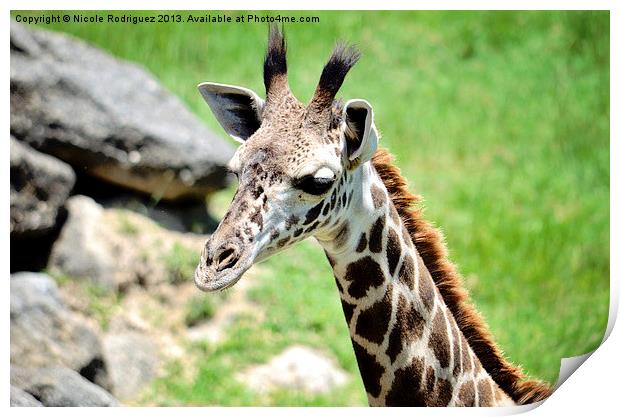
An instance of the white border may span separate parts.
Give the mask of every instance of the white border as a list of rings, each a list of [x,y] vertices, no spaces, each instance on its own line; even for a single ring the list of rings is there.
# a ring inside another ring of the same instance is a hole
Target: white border
[[[616,2],[600,0],[580,1],[527,0],[515,1],[479,0],[466,2],[454,0],[419,1],[402,3],[392,0],[384,0],[379,3],[365,0],[319,0],[311,3],[274,1],[255,2],[246,0],[230,0],[223,2],[184,0],[171,1],[156,0],[127,3],[119,0],[82,2],[75,0],[66,0],[54,2],[40,0],[10,1],[1,4],[4,11],[0,27],[5,39],[4,49],[5,63],[2,67],[4,99],[2,103],[2,120],[8,134],[10,89],[8,83],[10,55],[9,46],[9,9],[104,10],[116,9],[121,10],[156,9],[183,10],[237,10],[241,9],[286,10],[372,10],[379,6],[383,10],[463,10],[470,9],[517,10],[611,10],[611,105],[610,109],[611,127],[611,161],[618,162],[618,99],[618,85],[614,76],[619,70],[617,51],[613,48],[618,46],[618,20]],[[617,377],[620,373],[618,354],[620,350],[620,337],[617,332],[611,332],[616,321],[618,309],[617,278],[611,280],[610,289],[611,299],[606,341],[542,406],[533,409],[530,413],[536,415],[603,413],[616,409],[615,400],[618,395]],[[193,415],[208,413],[225,416],[235,416],[248,411],[261,415],[314,415],[318,413],[355,413],[361,416],[378,412],[390,414],[411,413],[446,415],[504,415],[512,410],[490,409],[426,409],[408,410],[402,409],[376,410],[364,408],[349,409],[277,408],[268,409],[264,408],[218,408],[214,410],[199,408],[149,408],[148,413],[169,416],[181,412]],[[2,266],[6,272],[1,282],[6,307],[3,318],[4,342],[0,348],[5,359],[2,364],[3,378],[1,382],[3,405],[8,408],[9,400],[9,302],[9,201],[9,140],[2,141],[4,164],[1,172],[3,189],[6,201],[2,208],[4,238],[1,243]],[[618,242],[618,223],[614,216],[618,211],[618,191],[611,186],[611,227],[610,244],[611,254],[620,253]],[[85,410],[75,409],[62,410],[46,409],[40,411],[45,413],[82,414]],[[125,414],[142,413],[147,410],[136,408],[123,408],[111,412]],[[618,277],[617,259],[611,256],[611,277]],[[7,411],[17,415],[26,415],[34,410],[12,408]],[[611,184],[618,184],[617,171],[611,163]],[[101,409],[88,409],[89,413],[99,414],[105,412]]]

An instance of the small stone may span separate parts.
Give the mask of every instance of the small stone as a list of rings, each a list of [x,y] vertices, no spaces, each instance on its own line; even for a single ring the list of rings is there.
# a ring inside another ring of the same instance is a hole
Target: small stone
[[[292,346],[270,360],[267,364],[255,366],[250,368],[238,376],[238,380],[248,386],[255,391],[263,393],[278,389],[298,390],[311,394],[324,394],[346,383],[349,376],[330,359],[320,352],[304,346]]]

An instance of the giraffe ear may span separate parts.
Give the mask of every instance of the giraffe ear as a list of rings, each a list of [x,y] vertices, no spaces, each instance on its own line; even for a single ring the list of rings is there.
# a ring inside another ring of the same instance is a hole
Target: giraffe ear
[[[349,159],[353,161],[359,158],[359,163],[364,163],[370,160],[377,149],[379,137],[377,130],[374,124],[374,116],[372,106],[366,100],[360,99],[354,99],[348,101],[344,106],[345,137]]]
[[[226,132],[237,141],[242,142],[246,140],[260,127],[264,102],[254,91],[241,87],[222,84],[204,82],[198,85],[198,89],[219,122]]]

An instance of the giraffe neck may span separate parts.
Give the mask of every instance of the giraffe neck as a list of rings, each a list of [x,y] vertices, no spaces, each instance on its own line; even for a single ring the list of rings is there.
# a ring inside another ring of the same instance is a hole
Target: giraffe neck
[[[464,337],[434,284],[411,239],[388,196],[386,188],[371,164],[367,163],[349,175],[335,191],[335,201],[341,201],[340,212],[317,237],[323,247],[332,266],[362,379],[371,405],[445,406],[451,405],[479,406],[510,405],[514,404],[486,372]]]

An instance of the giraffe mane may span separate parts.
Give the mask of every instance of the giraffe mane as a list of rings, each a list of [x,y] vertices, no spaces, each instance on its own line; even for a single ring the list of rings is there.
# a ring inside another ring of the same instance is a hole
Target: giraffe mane
[[[442,233],[429,222],[422,217],[422,210],[419,206],[422,197],[410,193],[407,188],[407,182],[393,162],[393,156],[385,149],[379,147],[372,159],[372,163],[384,184],[421,257],[446,304],[453,315],[458,326],[485,369],[497,384],[518,404],[527,404],[543,400],[551,395],[553,389],[546,383],[539,380],[528,380],[521,369],[508,361],[497,344],[493,340],[491,334],[481,315],[468,300],[468,293],[461,283],[462,280],[454,264],[449,261],[447,249],[444,242]]]

